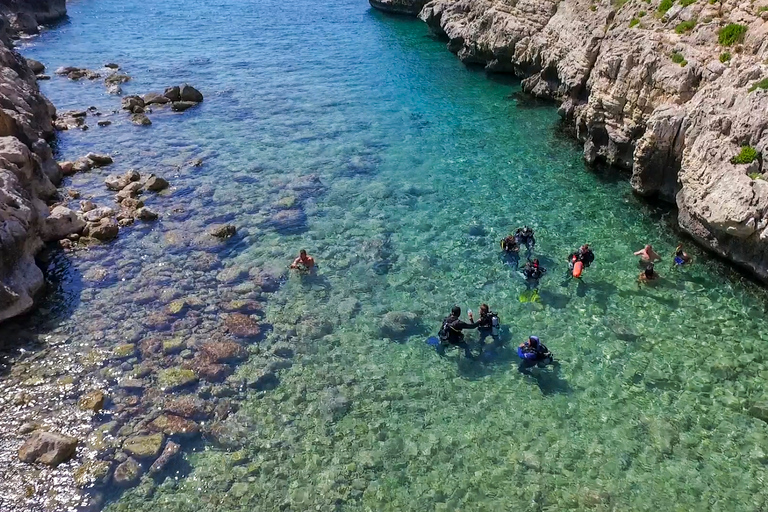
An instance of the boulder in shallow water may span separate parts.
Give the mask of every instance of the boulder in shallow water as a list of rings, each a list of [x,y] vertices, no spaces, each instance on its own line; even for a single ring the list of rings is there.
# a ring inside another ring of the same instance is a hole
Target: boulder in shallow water
[[[260,336],[260,328],[259,323],[250,316],[240,313],[230,313],[224,319],[224,325],[233,336],[244,338],[252,338]]]
[[[134,459],[129,457],[129,458],[117,466],[113,476],[113,480],[116,485],[124,487],[129,487],[133,485],[138,481],[142,474],[143,470],[140,464]]]
[[[147,191],[158,192],[168,188],[169,184],[168,181],[161,177],[159,177],[153,174],[148,177],[144,185],[144,187]]]
[[[180,451],[180,445],[172,441],[168,441],[165,448],[162,453],[151,466],[149,470],[149,474],[155,474],[161,472],[165,467]]]
[[[156,434],[135,436],[127,438],[123,443],[122,449],[130,455],[139,459],[153,459],[157,457],[162,449],[165,438],[161,432]]]
[[[178,112],[182,112],[187,110],[197,105],[198,104],[194,102],[182,101],[172,102],[172,110]]]
[[[381,335],[388,338],[396,340],[401,340],[415,334],[419,334],[423,330],[421,324],[420,317],[414,313],[410,312],[395,311],[386,313],[382,320],[380,328]]]
[[[37,75],[45,71],[45,65],[38,61],[33,59],[26,59],[27,65],[29,66],[33,73]]]
[[[117,84],[121,84],[130,81],[131,77],[126,74],[122,73],[112,73],[105,78],[105,84],[110,85]]]
[[[199,347],[199,351],[216,363],[233,363],[241,361],[247,358],[248,353],[240,344],[230,340],[222,340],[218,341],[209,341],[204,343]]]
[[[83,231],[83,235],[92,238],[102,241],[108,241],[117,237],[119,232],[119,226],[116,219],[109,217],[104,217],[100,221],[92,223],[87,223]]]
[[[144,95],[143,98],[145,105],[160,104],[166,104],[171,101],[167,97],[159,93],[151,92]]]
[[[148,126],[152,124],[151,120],[143,113],[135,113],[131,115],[131,122],[138,126]]]
[[[306,227],[307,218],[303,210],[295,208],[296,209],[288,209],[279,211],[275,213],[265,221],[264,226],[268,228],[271,228],[281,233],[293,233],[303,231]]]
[[[162,414],[153,420],[148,426],[152,429],[161,432],[168,436],[187,437],[192,437],[198,434],[200,429],[197,423],[191,420],[171,414]]]
[[[51,432],[40,431],[38,430],[31,435],[20,448],[18,453],[20,461],[30,463],[40,463],[52,466],[56,466],[70,459],[75,453],[78,442],[76,438]]]
[[[100,167],[109,165],[113,163],[113,159],[110,155],[106,154],[100,154],[91,152],[87,154],[85,158],[89,159],[93,163],[93,167]]]
[[[159,371],[157,375],[157,384],[163,391],[173,391],[197,383],[198,377],[193,370],[181,368],[170,368]]]
[[[176,86],[166,88],[163,94],[168,100],[172,102],[176,102],[181,100],[180,87]]]
[[[185,102],[189,102],[198,103],[202,102],[204,98],[201,92],[192,86],[187,84],[183,84],[180,89],[180,97],[181,101]]]
[[[237,230],[235,226],[230,224],[216,224],[209,227],[208,232],[211,236],[219,238],[229,238],[235,235]]]
[[[74,473],[74,479],[75,483],[78,488],[88,488],[97,485],[103,485],[107,483],[112,466],[112,462],[99,460],[88,460],[81,465]]]
[[[83,410],[87,411],[98,412],[103,408],[105,401],[105,395],[103,391],[99,390],[95,390],[82,395],[78,401],[78,407]]]
[[[57,206],[51,212],[49,216],[45,219],[43,237],[44,241],[54,241],[62,239],[72,234],[80,233],[86,225],[85,221],[78,216],[75,212],[68,208],[63,206]]]
[[[83,219],[87,222],[93,223],[98,222],[107,217],[112,217],[115,215],[115,211],[111,208],[107,207],[99,207],[90,210],[83,215]]]
[[[153,221],[158,219],[159,215],[147,207],[142,207],[135,210],[134,217],[139,220],[147,222]]]

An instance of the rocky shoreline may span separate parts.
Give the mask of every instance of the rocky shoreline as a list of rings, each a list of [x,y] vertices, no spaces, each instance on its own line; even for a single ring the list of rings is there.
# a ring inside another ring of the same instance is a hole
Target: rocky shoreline
[[[184,263],[173,270],[161,264],[135,275],[136,260],[127,255],[108,257],[109,248],[103,244],[117,238],[119,230],[137,221],[154,222],[160,216],[143,202],[173,197],[174,187],[161,176],[132,170],[104,177],[96,172],[115,163],[111,155],[93,153],[69,162],[56,162],[50,146],[56,131],[88,129],[89,118],[104,130],[122,111],[131,125],[148,126],[154,109],[181,113],[203,102],[203,94],[186,84],[138,96],[122,96],[120,109],[104,115],[95,108],[59,113],[39,91],[36,80],[47,79],[44,64],[22,58],[13,49],[12,37],[37,32],[37,24],[22,23],[27,15],[49,22],[58,2],[31,2],[9,22],[0,15],[3,29],[0,51],[4,71],[0,77],[4,97],[0,114],[0,257],[0,322],[31,311],[47,283],[35,259],[46,243],[58,243],[66,252],[77,251],[80,262],[100,260],[82,278],[90,284],[79,300],[90,301],[100,293],[97,289],[115,273],[130,282],[131,292],[114,298],[111,306],[123,305],[122,311],[91,311],[88,330],[74,337],[64,328],[39,329],[33,316],[2,326],[3,349],[0,406],[4,411],[0,440],[1,479],[0,510],[98,509],[107,494],[139,485],[149,490],[179,455],[203,437],[229,450],[237,450],[236,424],[227,421],[245,395],[274,389],[280,371],[291,366],[293,349],[264,322],[266,297],[278,289],[283,276],[259,268],[223,267],[214,253],[238,236],[234,225],[199,220],[194,241],[188,232],[169,232],[164,235],[170,253],[177,249]],[[63,178],[92,173],[101,186],[115,194],[116,208],[97,203],[73,188],[57,189]],[[110,62],[103,72],[71,67],[56,71],[71,80],[102,78],[109,94],[123,94],[120,85],[131,79]],[[271,229],[290,229],[296,225],[295,209],[280,208],[269,221]],[[292,185],[297,197],[309,197],[323,188],[318,179],[312,177]],[[174,177],[196,171],[204,162],[199,157],[174,170]],[[187,217],[177,202],[162,217]]]
[[[636,0],[608,2],[585,0],[433,0],[420,9],[419,16],[436,33],[448,39],[448,48],[465,63],[484,65],[489,72],[512,73],[523,78],[523,90],[536,96],[559,101],[561,114],[583,144],[587,162],[601,161],[632,171],[632,188],[641,195],[658,197],[677,206],[679,227],[705,247],[768,282],[768,171],[765,161],[768,150],[768,3],[762,0],[751,3]],[[399,12],[415,11],[422,3],[416,0],[401,8]],[[371,0],[371,6],[382,9],[382,2]]]

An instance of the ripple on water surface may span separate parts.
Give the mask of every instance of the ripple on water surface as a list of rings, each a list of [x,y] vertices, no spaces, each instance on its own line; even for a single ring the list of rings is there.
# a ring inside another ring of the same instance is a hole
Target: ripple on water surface
[[[381,16],[360,0],[332,2],[221,1],[147,5],[135,10],[116,0],[82,0],[70,3],[70,21],[30,43],[23,51],[53,68],[63,65],[98,67],[108,60],[118,61],[133,78],[125,92],[140,93],[188,80],[206,93],[206,102],[182,115],[154,112],[152,128],[135,128],[117,113],[113,127],[61,134],[60,157],[68,160],[91,150],[116,154],[114,172],[132,167],[168,177],[175,189],[148,204],[163,214],[159,223],[125,229],[115,244],[88,252],[55,257],[59,290],[26,334],[65,334],[70,341],[53,351],[46,383],[65,371],[67,359],[89,385],[113,386],[124,370],[88,363],[117,344],[159,335],[146,317],[180,297],[195,295],[207,306],[235,300],[258,272],[279,273],[299,247],[307,247],[321,264],[317,276],[291,276],[268,302],[265,320],[274,328],[252,354],[275,342],[290,344],[294,366],[282,372],[277,389],[247,392],[239,410],[223,423],[227,435],[187,453],[170,471],[120,495],[115,488],[106,510],[127,510],[764,510],[766,424],[758,418],[764,401],[765,294],[702,253],[691,268],[674,269],[668,260],[658,266],[662,281],[640,289],[632,253],[648,240],[667,256],[678,241],[665,212],[634,199],[625,179],[586,170],[577,146],[558,132],[556,110],[548,106],[530,107],[507,97],[518,85],[465,69],[418,21]],[[501,316],[503,345],[489,348],[479,361],[467,361],[454,352],[441,360],[424,342],[453,304],[475,309],[485,301]],[[519,276],[500,260],[498,241],[521,223],[537,229],[536,254],[549,269],[533,302]],[[42,88],[60,109],[96,106],[106,112],[118,106],[100,84],[53,79]],[[519,374],[514,346],[531,334],[538,334],[559,359],[561,366]],[[584,241],[593,244],[598,259],[579,283],[565,278],[564,256]],[[234,222],[241,233],[226,245],[210,245],[200,239],[208,222]],[[104,203],[110,201],[98,171],[73,177],[70,185]],[[187,310],[189,331],[216,324],[220,310]],[[259,371],[252,359],[236,371],[246,381]],[[382,324],[390,312],[413,312],[387,317],[403,319],[402,327]],[[63,414],[52,414],[52,425],[77,421]],[[12,458],[12,443],[4,443],[2,457]],[[36,382],[6,384],[22,391]],[[70,404],[78,394],[70,390],[61,399]],[[184,164],[203,157],[203,168]],[[147,288],[159,293],[146,303]]]

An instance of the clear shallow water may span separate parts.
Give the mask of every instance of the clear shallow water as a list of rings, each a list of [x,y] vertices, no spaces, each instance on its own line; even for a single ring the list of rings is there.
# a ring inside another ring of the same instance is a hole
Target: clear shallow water
[[[209,307],[172,330],[191,335],[216,322],[218,303],[238,296],[256,268],[278,273],[301,246],[321,263],[317,278],[291,277],[269,301],[265,318],[274,328],[262,345],[288,342],[297,354],[274,391],[249,392],[239,411],[225,422],[238,442],[229,448],[207,444],[186,453],[170,474],[111,498],[106,510],[764,510],[767,425],[747,412],[764,398],[765,293],[696,250],[697,264],[681,271],[660,263],[663,280],[651,287],[637,287],[638,266],[630,254],[648,240],[667,256],[678,242],[665,213],[635,200],[623,176],[596,175],[584,167],[578,146],[558,131],[556,109],[506,98],[518,85],[466,69],[418,22],[374,13],[363,0],[341,0],[332,4],[220,1],[134,7],[115,0],[82,0],[69,5],[71,21],[31,42],[22,51],[53,69],[64,64],[98,68],[107,61],[119,62],[133,78],[125,93],[142,93],[186,81],[204,91],[206,102],[182,115],[155,111],[150,129],[131,126],[123,114],[112,115],[113,127],[63,133],[59,145],[61,159],[73,159],[91,150],[115,154],[114,167],[74,177],[69,185],[110,205],[102,180],[106,174],[134,168],[167,176],[175,189],[146,203],[163,214],[159,223],[127,228],[111,246],[53,259],[60,276],[58,294],[26,330],[68,336],[60,350],[71,366],[52,360],[45,378],[55,379],[74,367],[84,385],[113,386],[122,370],[101,371],[86,361],[122,342],[167,335],[148,324],[147,315],[180,296],[197,295]],[[454,352],[442,360],[424,343],[453,303],[475,310],[484,301],[501,314],[506,344],[479,361],[467,361]],[[537,230],[537,253],[550,270],[542,281],[540,302],[521,302],[522,280],[501,262],[497,243],[512,227],[528,223]],[[41,87],[60,110],[97,106],[105,113],[120,106],[101,84],[55,78]],[[561,361],[561,368],[518,374],[515,345],[537,333]],[[564,281],[564,257],[585,240],[593,245],[598,259],[581,282]],[[307,224],[295,233],[278,233],[265,221],[290,203],[303,209]],[[380,326],[386,312],[413,311],[422,320],[397,340],[386,338]],[[241,234],[227,245],[212,247],[199,237],[211,221],[236,223]],[[289,185],[312,173],[322,179],[322,193],[307,196]],[[244,379],[258,371],[257,360],[237,369]],[[182,165],[199,156],[206,162],[200,169]],[[78,394],[67,387],[60,397],[65,404]],[[63,424],[68,416],[52,414],[51,424]]]

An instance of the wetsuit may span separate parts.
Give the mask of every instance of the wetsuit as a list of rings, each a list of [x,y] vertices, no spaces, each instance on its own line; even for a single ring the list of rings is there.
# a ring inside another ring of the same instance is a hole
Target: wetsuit
[[[518,243],[518,244],[526,246],[530,253],[535,245],[534,233],[532,229],[528,228],[529,229],[517,229],[515,233],[515,237]]]
[[[477,322],[478,326],[478,331],[480,335],[480,344],[484,344],[486,338],[491,337],[494,341],[498,343],[499,339],[498,333],[494,334],[494,317],[498,318],[496,314],[490,311],[488,314],[482,314]]]
[[[520,369],[526,369],[542,363],[546,364],[553,362],[553,357],[551,353],[543,343],[539,342],[536,347],[531,346],[530,341],[526,341],[519,350],[524,355],[533,354],[533,357],[523,357],[520,364]]]
[[[503,240],[501,244],[506,256],[509,263],[511,265],[517,270],[519,266],[519,246],[515,237],[510,235]]]
[[[591,249],[587,249],[585,252],[580,249],[577,253],[578,260],[582,262],[585,268],[589,267],[594,260],[594,254]]]
[[[529,289],[538,286],[539,280],[547,270],[543,266],[527,263],[523,271],[524,277],[525,275],[527,285]]]
[[[442,354],[445,350],[446,345],[456,346],[464,349],[466,357],[471,358],[472,355],[468,345],[464,340],[464,335],[462,331],[465,329],[474,329],[479,326],[479,322],[467,323],[452,315],[443,320],[440,336],[441,343],[438,347],[438,351]]]

